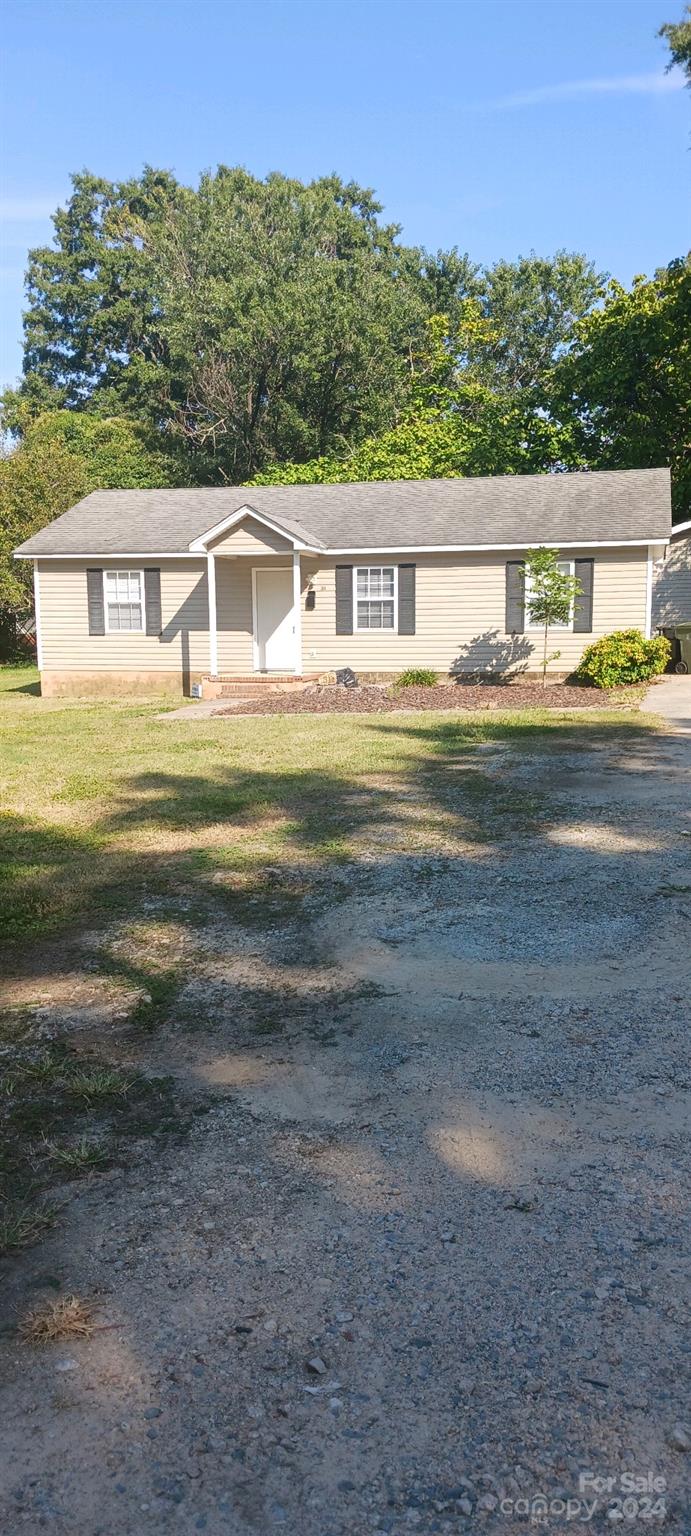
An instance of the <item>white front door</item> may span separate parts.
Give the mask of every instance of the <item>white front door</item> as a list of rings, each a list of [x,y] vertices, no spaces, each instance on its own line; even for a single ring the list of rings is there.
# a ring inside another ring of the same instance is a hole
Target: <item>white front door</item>
[[[255,574],[255,666],[262,671],[292,671],[295,666],[295,629],[293,609],[293,574],[291,569],[281,568],[257,568]]]

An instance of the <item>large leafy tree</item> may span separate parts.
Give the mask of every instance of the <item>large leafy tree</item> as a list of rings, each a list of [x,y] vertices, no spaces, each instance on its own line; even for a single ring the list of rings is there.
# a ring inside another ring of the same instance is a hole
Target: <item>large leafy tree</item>
[[[496,389],[511,394],[519,390],[535,390],[540,388],[551,365],[570,343],[576,323],[591,310],[600,295],[606,279],[584,255],[560,250],[552,257],[544,258],[532,253],[513,262],[501,260],[485,272],[482,299],[484,313],[492,326],[492,336],[478,355],[486,382]]]
[[[255,476],[255,483],[319,483],[430,478],[538,472],[576,466],[580,461],[570,427],[552,421],[527,389],[510,395],[484,383],[471,359],[484,353],[493,344],[494,330],[477,301],[469,300],[462,307],[458,328],[451,330],[447,316],[435,316],[428,322],[425,343],[411,358],[413,378],[409,405],[394,428],[367,439],[344,457],[321,456],[305,463],[284,463]]]
[[[276,174],[260,181],[240,169],[220,168],[193,189],[181,187],[170,174],[147,167],[140,178],[114,184],[85,172],[75,177],[69,203],[55,215],[55,243],[31,253],[27,282],[24,376],[21,388],[5,396],[4,425],[20,436],[33,416],[55,408],[135,419],[180,443],[188,477],[200,483],[238,480],[281,461],[347,455],[372,436],[395,428],[408,407],[415,374],[410,361],[430,313],[445,312],[453,335],[471,297],[494,327],[472,359],[474,379],[500,394],[535,388],[541,372],[564,344],[570,325],[592,305],[598,278],[585,258],[561,252],[548,261],[533,256],[482,271],[457,250],[433,254],[401,244],[397,226],[383,223],[373,193],[333,176],[305,184]]]
[[[7,616],[25,611],[30,605],[31,570],[26,563],[13,560],[12,551],[20,543],[95,488],[146,488],[180,482],[179,466],[153,447],[143,428],[122,418],[107,419],[61,409],[38,417],[28,425],[22,442],[0,462],[0,631],[7,630]]]
[[[197,191],[184,191],[155,234],[155,253],[164,324],[174,374],[184,388],[171,410],[171,419],[197,456],[213,465],[228,479],[238,480],[267,462],[338,450],[391,423],[406,391],[410,345],[426,314],[419,259],[398,246],[398,227],[379,222],[380,209],[370,192],[332,176],[305,185],[277,174],[259,182],[242,170],[221,168],[215,176],[204,176]]]
[[[456,253],[437,259],[399,244],[397,227],[381,223],[379,206],[370,192],[330,176],[306,185],[276,174],[260,182],[242,170],[221,167],[193,189],[180,187],[169,174],[147,168],[140,179],[114,184],[86,173],[75,177],[69,204],[55,215],[55,244],[31,252],[27,283],[24,376],[20,390],[5,396],[4,424],[20,434],[33,415],[53,407],[136,418],[183,441],[191,475],[198,481],[241,478],[263,462],[340,448],[393,421],[405,391],[410,347],[440,288],[454,302],[473,281],[473,265]]]
[[[576,442],[585,462],[593,468],[641,468],[671,465],[675,507],[680,516],[691,508],[691,259],[686,258],[658,271],[652,279],[636,278],[630,291],[613,281],[609,286],[604,304],[578,322],[572,347],[554,367],[550,392],[551,409],[560,419],[572,421]]]
[[[159,421],[170,392],[170,374],[152,254],[153,229],[177,194],[177,185],[169,174],[146,169],[141,178],[115,184],[86,173],[74,176],[72,197],[54,216],[54,244],[31,251],[26,282],[28,303],[25,315],[24,378],[19,392],[8,391],[4,401],[4,421],[9,430],[20,433],[32,416],[61,405]]]

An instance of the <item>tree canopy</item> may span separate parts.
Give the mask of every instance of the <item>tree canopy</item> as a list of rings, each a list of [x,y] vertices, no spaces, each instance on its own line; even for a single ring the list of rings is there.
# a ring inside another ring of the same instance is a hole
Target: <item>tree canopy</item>
[[[664,37],[669,46],[671,58],[668,69],[675,65],[683,69],[687,77],[687,83],[691,86],[691,5],[685,5],[683,16],[679,22],[663,24],[659,30],[659,36]]]
[[[476,299],[465,302],[459,326],[452,332],[448,316],[431,317],[421,349],[410,357],[412,378],[409,402],[398,423],[389,431],[366,440],[345,457],[321,456],[305,463],[288,462],[257,474],[255,483],[320,483],[354,481],[438,478],[477,475],[532,473],[578,465],[579,460],[570,428],[552,420],[540,406],[535,392],[527,389],[508,392],[483,382],[486,358],[492,351],[497,333]]]
[[[0,461],[0,611],[21,613],[27,606],[31,572],[26,563],[13,560],[12,551],[17,545],[96,488],[144,488],[179,483],[178,466],[149,441],[143,428],[122,418],[100,418],[63,409],[39,416],[27,426],[25,437],[17,449]]]
[[[306,184],[275,173],[260,181],[241,169],[221,166],[193,188],[183,187],[168,173],[147,167],[140,178],[115,184],[85,172],[74,177],[72,197],[55,215],[55,244],[31,251],[27,283],[24,374],[20,388],[5,395],[5,424],[19,435],[34,415],[56,408],[135,419],[176,447],[190,479],[198,483],[237,482],[275,464],[349,455],[363,442],[395,428],[410,405],[414,375],[411,363],[431,314],[445,313],[453,335],[470,299],[490,325],[469,357],[475,381],[506,395],[538,385],[541,375],[567,341],[574,322],[591,308],[602,280],[586,257],[563,251],[548,259],[532,255],[483,270],[456,249],[434,254],[401,243],[398,225],[384,223],[374,193],[331,175]]]
[[[221,166],[190,188],[152,166],[128,181],[111,182],[85,171],[74,177],[70,200],[54,214],[54,242],[29,253],[23,380],[3,397],[3,425],[17,445],[0,465],[0,609],[26,604],[23,577],[9,559],[10,548],[91,489],[123,486],[334,481],[547,472],[573,468],[672,466],[677,515],[690,513],[691,271],[688,258],[634,281],[630,290],[607,278],[581,253],[531,254],[483,268],[457,248],[434,253],[403,243],[398,225],[386,222],[373,192],[333,175],[305,183],[276,173],[259,180],[240,168]],[[689,72],[689,19],[662,27],[673,61]]]
[[[671,465],[675,504],[679,512],[688,511],[691,500],[691,257],[659,270],[652,279],[636,277],[630,292],[617,282],[610,283],[603,305],[577,322],[570,351],[555,365],[546,389],[553,414],[573,423],[574,440],[585,464],[595,468],[641,468]]]

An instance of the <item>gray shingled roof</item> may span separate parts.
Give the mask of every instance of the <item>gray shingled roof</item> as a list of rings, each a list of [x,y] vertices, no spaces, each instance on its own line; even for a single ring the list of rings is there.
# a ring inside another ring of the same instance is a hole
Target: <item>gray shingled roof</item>
[[[414,481],[379,482],[330,485],[95,491],[18,548],[21,555],[69,554],[160,554],[186,551],[192,541],[245,505],[262,512],[310,547],[330,549],[363,549],[478,545],[522,545],[584,541],[659,541],[668,537],[671,525],[670,476],[667,469]]]

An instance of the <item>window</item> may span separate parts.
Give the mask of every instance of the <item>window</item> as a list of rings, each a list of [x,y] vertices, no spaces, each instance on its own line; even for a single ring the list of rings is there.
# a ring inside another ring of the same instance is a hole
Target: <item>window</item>
[[[526,618],[525,629],[530,630],[542,630],[543,626],[532,622],[529,615],[529,600],[531,588],[530,576],[526,572],[525,583],[525,610]],[[575,572],[574,560],[562,560],[557,562],[557,567],[560,573],[573,577]],[[568,623],[556,622],[550,624],[550,629],[560,629],[569,630],[573,628],[573,605],[572,605]]]
[[[392,566],[355,567],[356,630],[383,630],[394,631],[396,627],[396,568]]]
[[[106,632],[123,631],[143,632],[144,627],[143,575],[141,571],[122,570],[112,571],[105,570],[104,575],[106,627]]]

